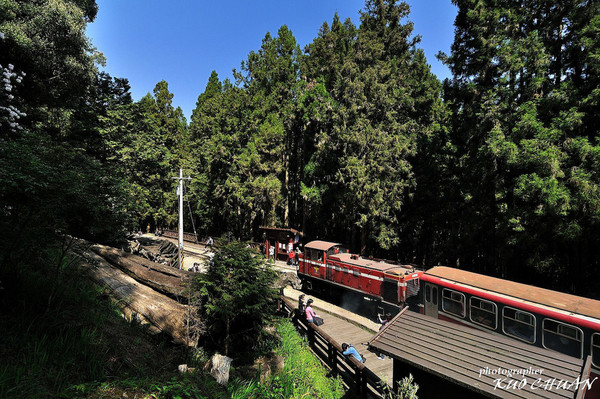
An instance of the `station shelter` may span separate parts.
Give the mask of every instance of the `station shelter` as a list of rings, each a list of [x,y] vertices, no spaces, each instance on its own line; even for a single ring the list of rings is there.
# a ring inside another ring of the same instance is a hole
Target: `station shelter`
[[[586,380],[590,381],[591,358],[579,359],[485,331],[410,311],[405,308],[368,342],[370,350],[389,356],[393,359],[393,386],[411,373],[419,388],[417,394],[419,398],[549,398],[576,399],[585,398]]]
[[[271,247],[273,250],[272,252],[274,260],[287,261],[289,252],[301,248],[301,240],[303,236],[302,232],[292,228],[281,228],[260,226],[260,229],[265,246],[265,255],[267,259],[271,259]]]

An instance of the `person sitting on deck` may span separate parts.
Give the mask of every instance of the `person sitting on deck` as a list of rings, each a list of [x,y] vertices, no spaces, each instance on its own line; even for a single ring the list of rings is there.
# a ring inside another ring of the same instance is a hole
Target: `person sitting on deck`
[[[358,362],[362,362],[362,357],[355,348],[351,345],[346,343],[342,343],[342,348],[343,352],[342,354],[346,356],[352,355]]]
[[[307,305],[305,311],[306,319],[308,323],[314,323],[314,318],[317,317],[317,316],[312,307],[313,300],[311,299],[310,298],[307,302]]]

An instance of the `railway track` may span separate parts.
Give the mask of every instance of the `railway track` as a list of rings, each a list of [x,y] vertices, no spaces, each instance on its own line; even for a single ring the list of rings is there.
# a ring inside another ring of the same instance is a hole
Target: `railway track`
[[[184,269],[187,269],[192,266],[194,262],[206,262],[212,252],[203,244],[198,244],[194,242],[183,240],[185,241],[183,250],[184,258]],[[287,265],[285,262],[280,261],[276,261],[273,265],[275,269],[284,272],[296,272],[296,266]],[[161,239],[170,241],[177,245],[178,244],[178,240],[174,238],[166,236],[162,236]]]

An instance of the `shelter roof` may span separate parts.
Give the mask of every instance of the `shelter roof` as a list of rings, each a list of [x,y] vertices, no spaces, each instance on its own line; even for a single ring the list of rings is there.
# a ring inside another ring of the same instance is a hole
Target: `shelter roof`
[[[276,232],[288,233],[297,234],[301,236],[304,236],[303,232],[297,230],[292,228],[280,228],[274,227],[260,226],[259,228],[260,230]]]
[[[369,341],[370,347],[399,361],[427,372],[486,396],[505,398],[574,398],[577,393],[577,386],[556,387],[559,381],[567,381],[567,385],[580,378],[584,361],[508,338],[405,310],[398,315],[383,329]],[[510,379],[519,382],[526,378],[527,383],[519,389],[502,389]],[[544,382],[555,379],[552,389],[544,389]],[[499,378],[508,378],[499,388],[495,388]]]

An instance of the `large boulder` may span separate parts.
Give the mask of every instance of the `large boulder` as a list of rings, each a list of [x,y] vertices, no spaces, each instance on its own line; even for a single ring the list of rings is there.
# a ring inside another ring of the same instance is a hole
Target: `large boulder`
[[[229,374],[231,363],[233,359],[219,354],[216,354],[211,357],[211,359],[204,368],[210,370],[210,374],[214,377],[219,384],[224,385],[228,383],[229,378]]]
[[[298,290],[301,289],[302,284],[300,280],[295,272],[284,272],[280,273],[279,277],[275,283],[276,289],[281,290],[287,286],[291,286],[293,288]]]

